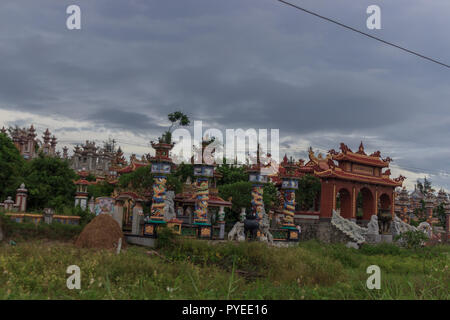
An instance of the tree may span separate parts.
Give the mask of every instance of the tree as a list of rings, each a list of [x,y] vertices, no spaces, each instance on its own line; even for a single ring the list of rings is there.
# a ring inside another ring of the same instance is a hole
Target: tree
[[[193,165],[191,164],[182,163],[178,165],[175,171],[174,176],[178,178],[181,182],[185,182],[189,176],[191,178],[191,182],[194,178],[193,169]]]
[[[139,193],[143,193],[144,192],[152,189],[153,181],[153,177],[149,167],[140,167],[133,172],[121,175],[119,179],[119,186],[124,189],[129,189],[134,190]]]
[[[238,182],[243,182],[248,181],[248,174],[243,166],[232,166],[226,163],[225,158],[223,164],[217,167],[216,171],[222,175],[223,176],[218,179],[218,185],[230,184]]]
[[[296,193],[296,200],[298,207],[302,210],[307,210],[311,209],[314,205],[317,197],[321,190],[321,186],[320,179],[308,174],[303,176],[299,180],[299,187]]]
[[[267,183],[264,187],[264,189],[263,200],[266,212],[267,212],[273,208],[273,207],[277,207],[279,204],[278,191],[276,187],[273,183]]]
[[[226,215],[228,221],[236,221],[238,218],[242,208],[246,208],[246,213],[250,212],[251,208],[251,199],[252,183],[248,181],[241,181],[233,183],[219,186],[219,196],[226,200],[232,197],[232,202],[231,215]],[[268,212],[273,206],[278,204],[277,188],[271,183],[269,183],[264,186],[263,201],[266,212]]]
[[[25,164],[25,161],[12,141],[6,134],[0,133],[0,201],[5,199],[8,196],[14,196],[16,190],[20,185],[23,181],[22,176],[22,171]]]
[[[73,182],[77,177],[76,173],[70,168],[68,162],[57,158],[45,156],[41,153],[38,157],[26,163],[24,174],[25,183],[29,193],[28,202],[28,208],[33,209],[40,210],[47,207],[53,208],[59,210],[66,206],[73,206],[74,198],[76,187]]]
[[[426,196],[435,192],[435,191],[432,187],[432,181],[424,177],[423,182],[423,184],[420,179],[417,179],[417,187],[422,194]]]
[[[160,140],[160,142],[162,142],[170,144],[172,141],[172,133],[174,129],[180,126],[186,126],[190,124],[190,121],[187,115],[186,115],[180,111],[175,111],[177,112],[169,113],[168,118],[171,123],[170,127],[169,128],[162,136]]]
[[[94,198],[101,197],[109,197],[114,191],[115,186],[105,181],[101,181],[93,185],[89,185],[88,188],[89,198],[94,197]]]
[[[231,214],[227,214],[226,217],[227,221],[237,221],[242,207],[246,208],[246,211],[249,212],[251,205],[251,197],[252,183],[247,181],[242,181],[240,182],[233,183],[219,186],[219,194],[223,199],[227,200],[232,196],[232,201]]]
[[[129,190],[133,190],[138,193],[142,194],[147,192],[152,191],[153,183],[153,176],[149,168],[150,167],[141,167],[136,170],[130,173],[125,174],[119,177],[119,187]],[[175,193],[179,193],[181,190],[181,183],[177,177],[173,175],[169,175],[167,179],[167,189],[175,191]]]

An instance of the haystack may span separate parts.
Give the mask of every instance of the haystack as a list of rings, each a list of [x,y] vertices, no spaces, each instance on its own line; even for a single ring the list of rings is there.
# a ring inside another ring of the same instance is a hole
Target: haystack
[[[81,233],[75,243],[76,246],[82,248],[116,249],[120,238],[122,240],[122,248],[126,247],[126,241],[122,232],[121,228],[116,220],[115,220],[108,214],[101,214],[96,217],[88,224],[86,226]]]

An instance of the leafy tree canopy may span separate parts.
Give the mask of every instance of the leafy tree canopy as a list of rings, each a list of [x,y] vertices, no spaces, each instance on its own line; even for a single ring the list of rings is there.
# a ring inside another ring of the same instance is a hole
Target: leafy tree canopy
[[[184,182],[190,177],[192,182],[194,178],[193,169],[193,165],[191,164],[182,163],[178,165],[175,171],[174,176],[178,178],[182,184]]]
[[[101,197],[109,197],[114,191],[115,186],[111,184],[103,181],[104,182],[98,182],[97,184],[93,185],[89,185],[88,188],[89,198],[94,197],[94,198]]]
[[[12,141],[6,134],[0,133],[0,201],[4,200],[8,196],[14,196],[16,190],[20,185],[23,182],[22,175],[23,168],[25,164],[25,161],[15,146]]]
[[[170,127],[169,128],[162,136],[160,140],[162,142],[171,144],[172,140],[172,133],[174,129],[180,126],[186,126],[190,124],[190,121],[187,115],[180,111],[176,111],[170,114],[169,113],[168,118],[171,123]]]
[[[147,192],[152,191],[153,183],[153,175],[151,172],[149,167],[141,167],[133,172],[122,175],[119,179],[119,187],[126,189],[130,189],[135,191],[139,193],[143,193]],[[181,192],[182,184],[177,177],[173,175],[169,175],[167,179],[167,186],[168,190],[172,190],[176,193]]]
[[[232,166],[224,162],[224,163],[216,168],[216,171],[222,175],[222,177],[218,179],[218,183],[216,184],[221,185],[230,184],[238,182],[244,182],[248,181],[248,174],[243,166]]]
[[[28,191],[28,208],[39,210],[48,207],[59,210],[65,206],[73,205],[76,188],[73,182],[77,177],[76,173],[70,168],[68,162],[57,158],[44,156],[42,153],[38,157],[26,163],[24,173],[25,184]]]
[[[320,179],[308,174],[300,178],[299,183],[299,187],[296,193],[296,200],[298,207],[302,210],[308,210],[313,207],[315,200],[320,193],[321,187]]]
[[[242,207],[246,208],[246,213],[250,212],[251,208],[251,201],[252,197],[251,194],[252,186],[252,182],[246,181],[234,182],[236,183],[227,184],[219,186],[219,194],[223,199],[227,200],[232,196],[232,202],[231,215],[228,215],[227,220],[237,220]],[[278,205],[278,198],[276,186],[271,183],[269,183],[264,186],[263,200],[266,212],[272,209],[274,206]]]

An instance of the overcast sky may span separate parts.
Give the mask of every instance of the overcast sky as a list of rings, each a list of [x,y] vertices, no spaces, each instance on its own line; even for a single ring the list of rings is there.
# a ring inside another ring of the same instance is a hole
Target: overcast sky
[[[0,0],[0,126],[34,124],[40,136],[47,126],[59,139],[58,149],[88,140],[100,142],[110,137],[116,138],[126,153],[149,153],[148,141],[161,134],[167,124],[166,118],[169,111],[182,110],[193,120],[202,120],[206,128],[280,128],[281,152],[306,159],[306,150],[310,145],[322,152],[339,146],[342,141],[355,150],[362,139],[368,152],[380,150],[382,155],[393,158],[393,175],[407,175],[406,186],[410,188],[418,177],[429,176],[436,187],[450,188],[450,70],[367,38],[272,0]],[[450,60],[450,0],[290,0],[296,4],[449,64]],[[72,4],[80,5],[82,13],[82,30],[71,31],[66,28],[66,7]],[[367,7],[373,4],[381,6],[382,31],[366,29]]]

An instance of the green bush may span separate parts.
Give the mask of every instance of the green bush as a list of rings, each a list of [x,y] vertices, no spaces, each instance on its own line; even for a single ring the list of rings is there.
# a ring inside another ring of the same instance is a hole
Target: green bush
[[[158,227],[157,232],[157,236],[158,234],[157,241],[157,247],[160,248],[164,248],[168,249],[171,248],[176,245],[176,242],[178,238],[178,235],[172,231],[173,230],[169,228],[164,224],[162,224]]]
[[[421,231],[408,231],[400,235],[396,236],[395,240],[400,241],[401,244],[407,248],[412,249],[417,249],[423,246],[423,243],[429,240],[428,236],[423,232]]]

